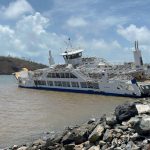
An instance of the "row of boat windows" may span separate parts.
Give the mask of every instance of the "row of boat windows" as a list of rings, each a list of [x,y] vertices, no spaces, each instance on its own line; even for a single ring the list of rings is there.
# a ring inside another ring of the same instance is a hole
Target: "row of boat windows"
[[[62,56],[65,58],[63,59],[73,59],[78,58],[82,56],[82,53],[76,53],[78,54],[66,55]],[[66,52],[66,54],[67,54],[67,53]]]
[[[74,87],[78,87],[79,88],[80,87],[81,84],[81,88],[88,88],[99,89],[99,87],[98,83],[88,82],[81,82],[80,81],[80,86],[79,84],[78,82],[72,82],[60,81],[56,81],[52,82],[54,81],[49,81],[35,80],[34,82],[36,86],[40,85],[45,86],[46,85],[51,86],[66,87],[72,87],[70,86]]]
[[[50,78],[77,78],[74,74],[70,73],[48,73],[47,77]]]

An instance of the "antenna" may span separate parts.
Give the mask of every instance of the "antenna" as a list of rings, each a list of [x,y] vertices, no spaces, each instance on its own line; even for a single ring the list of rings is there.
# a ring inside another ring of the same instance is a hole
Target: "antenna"
[[[68,43],[71,48],[72,48],[72,45],[70,37],[68,39]]]
[[[135,42],[135,51],[136,49],[136,40]]]
[[[138,40],[137,42],[137,50],[138,48]]]
[[[67,41],[64,41],[64,43],[65,43],[67,47],[65,48],[69,49],[67,48],[72,48],[72,45],[70,37],[69,37]]]

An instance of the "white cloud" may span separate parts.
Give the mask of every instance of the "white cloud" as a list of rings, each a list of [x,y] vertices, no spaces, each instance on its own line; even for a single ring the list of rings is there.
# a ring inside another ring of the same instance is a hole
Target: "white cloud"
[[[109,41],[107,41],[103,39],[96,38],[90,39],[88,40],[81,36],[74,42],[73,46],[74,45],[76,45],[86,50],[84,51],[85,55],[92,57],[93,56],[107,59],[109,61],[118,62],[122,62],[131,58],[132,61],[132,52],[127,54],[126,50],[120,44],[117,40]]]
[[[25,0],[17,0],[15,1],[10,3],[8,7],[3,7],[5,6],[1,7],[0,13],[2,17],[3,16],[4,18],[11,19],[15,19],[22,15],[26,13],[32,13],[33,11],[33,9],[31,5]]]
[[[71,27],[83,27],[87,25],[88,24],[85,19],[84,19],[81,17],[72,17],[67,20],[67,25]]]
[[[141,50],[143,57],[144,61],[145,60],[144,62],[150,62],[149,60],[150,54],[150,28],[149,30],[146,26],[138,27],[136,25],[132,24],[127,27],[126,28],[122,26],[119,26],[117,30],[117,33],[127,40],[128,41],[134,43],[135,39],[136,40],[140,41],[139,42],[139,49]],[[134,44],[133,45],[132,50],[134,49]]]
[[[97,20],[97,24],[102,28],[109,28],[113,26],[117,26],[118,24],[121,25],[127,22],[127,18],[126,17],[122,17],[118,16],[119,17],[115,16],[105,16],[99,19],[95,19]]]
[[[119,26],[117,30],[117,33],[123,37],[127,40],[131,42],[134,42],[135,40],[139,40],[140,43],[145,44],[149,44],[150,42],[150,30],[145,26],[139,27],[139,29],[136,25],[132,24],[127,27],[125,29],[123,26]]]
[[[34,60],[46,63],[48,62],[48,58],[47,53],[48,55],[48,50],[51,49],[53,54],[57,54],[59,49],[60,49],[60,45],[63,45],[64,39],[66,39],[66,37],[62,35],[58,35],[55,33],[46,31],[49,24],[49,20],[41,15],[40,13],[36,13],[33,15],[31,15],[24,17],[16,23],[16,27],[12,28],[11,27],[7,26],[0,25],[0,54],[3,55],[9,55],[31,58]]]

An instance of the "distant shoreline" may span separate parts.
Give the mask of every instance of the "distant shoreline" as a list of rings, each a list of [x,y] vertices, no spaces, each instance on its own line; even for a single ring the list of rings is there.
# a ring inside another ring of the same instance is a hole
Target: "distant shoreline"
[[[11,74],[20,70],[23,68],[27,68],[29,70],[33,70],[45,68],[48,66],[39,63],[23,59],[19,58],[12,57],[0,56],[0,75],[11,75]]]

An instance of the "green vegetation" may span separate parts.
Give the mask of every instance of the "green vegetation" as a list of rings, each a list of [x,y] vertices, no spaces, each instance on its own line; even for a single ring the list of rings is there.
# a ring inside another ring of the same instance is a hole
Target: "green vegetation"
[[[32,61],[19,58],[10,57],[0,56],[0,75],[9,75],[20,70],[22,69],[20,68],[27,68],[29,70],[34,70],[44,68],[48,66],[41,64],[40,64]]]

